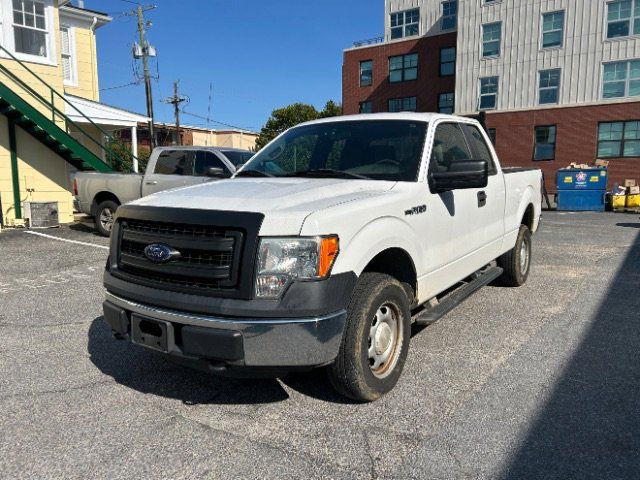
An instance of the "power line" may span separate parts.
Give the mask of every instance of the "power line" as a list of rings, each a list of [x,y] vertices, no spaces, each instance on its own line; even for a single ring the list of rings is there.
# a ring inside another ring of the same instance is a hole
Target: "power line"
[[[141,83],[138,81],[134,81],[136,82],[132,82],[125,84],[113,86],[110,87],[100,88],[100,91],[106,91],[118,89],[127,87],[132,86],[137,86]]]
[[[200,115],[189,112],[183,109],[182,112],[184,114],[192,117],[197,118],[214,123],[235,129],[247,131],[249,131],[253,130],[253,128],[249,128],[237,126],[238,125],[233,125],[226,123]]]

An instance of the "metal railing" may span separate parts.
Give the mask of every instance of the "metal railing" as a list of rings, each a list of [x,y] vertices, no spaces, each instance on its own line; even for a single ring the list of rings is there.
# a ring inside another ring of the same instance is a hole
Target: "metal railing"
[[[384,42],[384,36],[377,36],[379,37],[374,37],[369,39],[361,40],[357,41],[353,43],[353,47],[359,47],[378,44]]]
[[[16,57],[4,47],[0,44],[0,52],[4,52],[9,58],[14,61],[33,77],[48,90],[48,94],[50,101],[45,98],[26,82],[9,69],[7,66],[0,63],[0,71],[8,77],[21,88],[48,110],[50,110],[52,123],[53,121],[54,125],[58,117],[65,122],[66,132],[69,135],[69,125],[72,126],[88,140],[106,154],[105,160],[101,160],[113,167],[106,159],[110,157],[113,159],[119,156],[116,152],[88,133],[55,105],[56,98],[62,100],[63,104],[71,107],[87,123],[93,126],[103,135],[106,140],[118,144],[122,147],[127,148],[128,152],[134,162],[138,160],[126,145],[99,126],[73,104],[38,75],[22,61]],[[0,56],[0,62],[4,59]]]

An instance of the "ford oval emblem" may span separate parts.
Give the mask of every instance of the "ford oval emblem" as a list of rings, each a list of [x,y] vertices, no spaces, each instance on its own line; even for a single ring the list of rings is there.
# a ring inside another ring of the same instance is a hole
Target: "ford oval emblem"
[[[160,243],[148,244],[144,249],[144,254],[146,258],[155,263],[165,263],[171,260],[180,256],[180,252],[179,252],[168,245]]]

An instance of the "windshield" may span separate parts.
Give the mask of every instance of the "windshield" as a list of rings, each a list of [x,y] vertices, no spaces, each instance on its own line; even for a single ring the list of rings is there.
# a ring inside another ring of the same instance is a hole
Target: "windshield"
[[[320,176],[344,178],[365,178],[377,180],[404,181],[416,181],[425,140],[427,123],[402,120],[365,120],[361,121],[341,121],[315,124],[293,128],[255,155],[245,166],[240,176],[271,176],[275,177],[296,176]]]

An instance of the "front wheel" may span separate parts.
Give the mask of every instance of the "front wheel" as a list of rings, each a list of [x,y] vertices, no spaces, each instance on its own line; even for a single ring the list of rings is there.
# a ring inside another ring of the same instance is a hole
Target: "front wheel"
[[[532,246],[531,232],[527,226],[521,224],[514,248],[507,252],[497,259],[498,266],[502,267],[504,271],[501,277],[499,277],[499,283],[505,286],[516,287],[522,286],[527,280],[530,271]]]
[[[343,339],[337,358],[328,370],[331,383],[341,394],[358,401],[374,401],[389,391],[395,386],[401,374],[407,355],[409,346],[411,317],[408,298],[402,284],[389,275],[377,273],[364,273],[358,281],[350,302]]]
[[[113,224],[118,204],[110,199],[99,204],[96,210],[95,220],[96,228],[101,235],[109,237]]]

